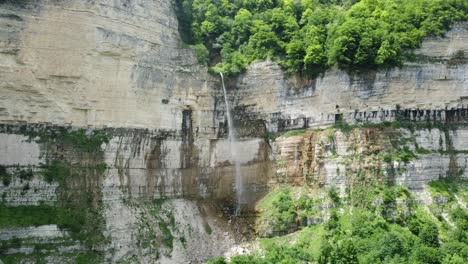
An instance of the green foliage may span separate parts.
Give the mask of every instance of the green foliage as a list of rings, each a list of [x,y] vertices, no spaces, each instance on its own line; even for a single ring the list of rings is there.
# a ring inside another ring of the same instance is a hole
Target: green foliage
[[[207,261],[206,264],[227,264],[227,263],[224,257],[214,257],[216,258],[212,258]]]
[[[429,246],[420,245],[414,250],[412,255],[411,257],[413,261],[417,263],[432,264],[440,264],[441,262],[441,256],[439,252],[436,248],[428,247]]]
[[[412,151],[410,150],[408,146],[404,146],[402,147],[403,148],[399,147],[394,148],[390,151],[382,153],[382,157],[383,161],[389,163],[394,161],[399,162],[407,163],[417,158],[416,154]]]
[[[452,240],[444,243],[439,247],[439,230],[427,212],[420,209],[416,211],[406,223],[397,223],[387,220],[378,213],[365,208],[354,207],[351,214],[350,208],[343,205],[342,210],[332,209],[330,213],[330,218],[327,222],[307,227],[289,235],[261,239],[260,244],[262,248],[261,255],[238,256],[227,262],[223,259],[219,259],[220,263],[334,263],[435,263],[464,263],[460,260],[466,260],[468,255],[468,247],[466,243],[456,240]],[[398,197],[402,197],[402,193],[396,190],[390,196],[392,201]],[[409,228],[411,221],[418,224],[418,232],[413,232],[414,227]],[[276,190],[274,196],[283,191]],[[270,195],[269,200],[275,199]],[[304,203],[304,197],[300,203]]]
[[[62,184],[75,178],[82,177],[83,174],[92,174],[96,173],[101,174],[107,170],[107,165],[103,163],[92,166],[92,165],[85,167],[74,166],[65,160],[54,159],[47,162],[49,163],[42,165],[42,174],[45,180],[49,183],[56,182]]]
[[[104,257],[103,254],[95,252],[91,252],[89,253],[79,253],[76,257],[74,261],[75,264],[81,264],[98,263],[102,263]]]
[[[205,232],[209,235],[211,235],[213,231],[212,230],[211,226],[207,223],[204,223],[204,228]]]
[[[8,171],[6,166],[0,165],[0,179],[1,183],[5,186],[9,186],[12,181],[14,177],[18,178],[22,181],[21,182],[25,181],[29,181],[32,179],[33,175],[32,169],[28,167],[29,168],[22,168],[18,166],[11,166],[13,170]]]
[[[50,183],[55,181],[59,185],[56,190],[58,198],[57,200],[56,223],[59,228],[71,231],[72,237],[83,242],[84,246],[92,247],[100,244],[104,242],[105,238],[102,233],[104,222],[102,211],[102,204],[100,200],[100,189],[99,180],[107,169],[106,163],[102,162],[103,154],[101,147],[103,143],[108,143],[110,139],[105,131],[101,131],[80,129],[76,130],[65,128],[54,129],[30,133],[30,137],[40,143],[45,144],[53,155],[47,157],[46,163],[42,165],[42,174],[45,180]],[[70,153],[74,153],[78,160],[74,160],[73,163],[65,158],[58,158],[61,156],[70,157],[62,152]]]
[[[458,263],[459,258],[467,260],[468,258],[468,244],[456,240],[445,243],[442,247],[442,251],[445,255],[443,263]]]
[[[328,188],[328,194],[330,198],[333,202],[335,204],[339,204],[340,202],[339,191],[337,187],[336,186],[332,186]]]
[[[104,222],[99,206],[93,205],[94,201],[91,193],[85,193],[77,194],[76,191],[68,194],[62,195],[62,196],[58,203],[57,216],[57,221],[56,223],[59,228],[71,231],[72,237],[83,242],[86,246],[90,246],[98,244],[104,241],[105,239],[101,232]]]
[[[463,241],[464,243],[468,244],[468,235],[466,231],[467,229],[468,231],[468,212],[459,205],[450,211],[450,216],[456,225],[456,229],[451,232],[450,237],[453,240]]]
[[[429,189],[433,197],[436,198],[441,197],[441,196],[449,198],[453,198],[453,196],[449,190],[451,183],[447,181],[441,180],[437,180],[439,181],[433,181],[429,183]]]
[[[424,154],[422,155],[426,154],[430,154],[431,152],[431,151],[421,147],[416,147],[416,152],[419,154]]]
[[[259,259],[254,257],[254,256],[239,255],[231,258],[230,264],[257,264],[264,263]],[[284,262],[287,263],[289,262]]]
[[[337,119],[334,125],[333,124],[333,128],[341,131],[346,134],[350,134],[355,127],[349,124],[343,120],[342,116],[340,115]]]
[[[63,183],[65,179],[71,175],[71,165],[66,162],[62,160],[52,160],[49,164],[45,165],[43,165],[43,169],[42,173],[46,182],[51,183],[55,181],[56,182]]]
[[[259,204],[259,209],[263,211],[263,212],[259,218],[259,232],[265,236],[269,236],[288,232],[290,230],[296,228],[295,222],[296,218],[296,210],[291,190],[286,188],[280,188],[268,194]]]
[[[197,44],[193,47],[195,48],[195,52],[197,59],[199,63],[204,64],[208,63],[209,57],[209,52],[207,48],[202,44]]]
[[[467,181],[459,180],[443,180],[430,183],[429,187],[434,198],[445,196],[451,199],[434,199],[434,204],[427,206],[418,202],[407,187],[393,183],[380,182],[371,184],[365,184],[358,181],[353,187],[353,192],[346,191],[348,196],[332,203],[337,192],[335,188],[326,189],[322,187],[298,188],[281,186],[270,193],[261,200],[258,208],[260,212],[257,232],[267,235],[260,239],[261,251],[255,254],[238,258],[239,263],[288,263],[406,263],[417,264],[428,263],[465,263],[468,258],[468,213],[464,207],[468,196]],[[286,223],[293,223],[294,228],[289,229],[287,224],[285,232],[278,232],[274,229],[267,229],[275,226],[275,219],[287,219]],[[414,140],[409,137],[396,139],[398,147]],[[407,148],[401,147],[396,152],[410,152]],[[290,217],[283,218],[283,213]]]
[[[8,206],[0,202],[0,228],[15,227],[39,226],[41,225],[56,224],[58,221],[58,210],[56,207],[47,205],[36,205]]]
[[[261,0],[237,0],[233,1],[219,0],[174,0],[175,9],[179,19],[180,29],[183,39],[189,43],[203,43],[208,49],[214,63],[218,61],[221,54],[221,61],[212,72],[222,71],[228,75],[235,75],[244,71],[247,64],[255,60],[270,58],[278,60],[281,66],[289,73],[301,72],[311,74],[315,74],[335,64],[345,68],[389,67],[400,65],[407,50],[417,48],[425,36],[441,36],[455,21],[466,20],[468,8],[465,1],[457,0],[365,0],[359,1],[323,0],[283,1]],[[201,58],[207,58],[205,51],[200,46]]]
[[[16,175],[21,179],[19,180],[29,181],[34,177],[33,172],[31,168],[30,167],[26,168],[16,168],[15,176]]]
[[[247,65],[247,60],[244,55],[240,52],[234,50],[228,46],[227,46],[221,51],[221,55],[223,59],[223,63],[220,63],[214,67],[209,70],[214,73],[218,73],[221,72],[227,75],[236,75],[242,73],[245,69]]]
[[[387,233],[380,239],[378,243],[381,245],[380,251],[379,251],[378,255],[381,260],[384,260],[389,258],[393,258],[397,256],[402,256],[406,255],[406,250],[404,246],[404,241],[400,233],[394,231],[390,231],[392,232]]]
[[[433,247],[439,247],[439,243],[438,236],[439,232],[438,228],[434,223],[430,222],[423,227],[419,233],[419,236],[421,240],[425,245]]]
[[[35,140],[37,143],[60,144],[72,147],[76,150],[86,153],[90,153],[99,152],[102,144],[108,143],[110,139],[109,135],[105,131],[80,129],[76,130],[69,128],[60,127],[60,128],[48,130],[44,130],[39,132],[33,131],[28,133],[30,139]]]
[[[161,230],[163,237],[163,244],[171,249],[173,248],[173,240],[174,238],[166,223],[163,221],[159,221],[158,226],[159,224],[159,229]]]
[[[288,137],[299,136],[303,135],[308,131],[304,129],[297,129],[295,130],[291,130],[280,134],[275,136],[275,138],[282,137]]]
[[[78,149],[85,152],[91,152],[100,150],[101,145],[109,142],[109,138],[107,134],[103,132],[95,130],[89,133],[83,129],[79,129],[79,130],[66,133],[62,134],[63,138],[61,139],[63,143],[64,142],[68,143]]]
[[[464,258],[460,256],[457,254],[453,254],[453,255],[445,257],[443,261],[442,260],[442,264],[462,264],[466,263],[466,258]]]

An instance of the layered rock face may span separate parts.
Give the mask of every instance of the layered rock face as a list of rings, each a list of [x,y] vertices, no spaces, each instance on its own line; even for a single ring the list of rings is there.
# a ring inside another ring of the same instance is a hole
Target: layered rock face
[[[235,241],[231,226],[223,226],[228,219],[219,217],[226,209],[228,214],[235,194],[233,161],[230,156],[229,143],[222,138],[226,134],[223,99],[213,87],[217,86],[208,75],[205,67],[198,64],[192,49],[180,40],[177,21],[170,1],[45,1],[1,1],[0,6],[0,88],[1,156],[2,176],[5,180],[0,187],[6,212],[20,208],[50,206],[72,212],[83,218],[85,226],[94,224],[103,237],[89,245],[73,233],[67,233],[57,238],[54,232],[46,232],[44,240],[23,228],[29,223],[19,224],[18,228],[1,229],[13,235],[2,238],[2,253],[35,261],[39,258],[58,263],[71,262],[89,252],[106,252],[103,261],[168,262],[184,263],[202,260],[211,255],[222,255]],[[268,160],[268,145],[260,138],[243,138],[238,145],[243,152],[241,169],[254,201],[265,189],[272,163]],[[56,240],[54,249],[37,255],[40,245],[49,245]],[[79,194],[71,204],[67,193],[90,193],[90,201]],[[53,218],[50,229],[55,230],[57,226],[67,229],[67,224]],[[78,213],[90,207],[89,217]],[[15,236],[23,242],[14,244],[10,239]],[[95,137],[94,131],[99,131],[106,139]],[[101,217],[97,222],[90,221],[93,215]],[[153,216],[148,212],[159,211]]]
[[[279,181],[288,182],[294,185],[337,186],[341,188],[344,196],[344,189],[351,186],[353,181],[390,181],[394,184],[401,184],[416,192],[423,192],[428,182],[435,181],[446,177],[461,178],[468,178],[466,171],[468,165],[465,145],[458,142],[466,142],[466,128],[449,129],[441,128],[422,128],[415,130],[410,130],[406,128],[397,128],[376,126],[367,128],[355,128],[344,132],[334,128],[321,131],[305,132],[299,135],[280,137],[274,143],[278,171],[277,176]]]
[[[207,74],[207,69],[197,63],[193,50],[179,39],[177,20],[169,0],[61,1],[7,1],[0,1],[0,174],[1,212],[12,216],[7,228],[0,225],[0,254],[10,258],[33,262],[43,260],[52,263],[71,263],[79,259],[86,262],[197,263],[211,256],[222,255],[238,242],[239,226],[229,220],[235,201],[235,170],[227,137],[224,100],[218,79]],[[241,172],[248,200],[245,210],[251,209],[257,199],[263,195],[270,184],[285,181],[297,184],[344,185],[346,176],[366,165],[351,159],[348,168],[342,163],[355,154],[366,155],[369,142],[366,135],[373,132],[354,132],[350,136],[335,131],[332,136],[319,132],[273,142],[264,139],[271,133],[298,128],[309,128],[332,124],[339,118],[351,123],[361,120],[374,122],[404,120],[429,120],[438,123],[447,121],[458,126],[455,130],[419,129],[415,132],[400,130],[428,152],[407,164],[367,163],[378,169],[396,168],[395,180],[420,191],[428,181],[457,172],[466,178],[466,100],[468,94],[466,44],[468,33],[466,24],[459,24],[442,40],[429,40],[416,54],[416,60],[399,69],[351,74],[334,69],[313,80],[298,76],[286,77],[277,65],[269,61],[253,63],[245,74],[228,82],[228,98],[234,105],[234,122],[240,135],[238,150],[241,154]],[[381,148],[388,148],[388,134],[375,132]],[[36,220],[24,219],[25,213],[38,216]],[[348,150],[350,145],[357,145],[362,151]],[[330,152],[334,143],[336,154]],[[51,212],[46,218],[41,212]]]
[[[468,86],[466,79],[468,50],[466,44],[468,37],[467,23],[456,25],[443,39],[431,39],[423,43],[422,48],[414,52],[414,62],[405,62],[404,67],[387,70],[358,72],[349,72],[333,69],[314,79],[297,76],[285,77],[279,66],[271,61],[254,63],[248,68],[248,72],[232,85],[238,88],[237,94],[239,103],[256,117],[266,120],[270,131],[280,131],[297,128],[317,127],[334,123],[338,116],[350,123],[357,121],[379,122],[395,120],[395,109],[407,110],[406,118],[416,121],[427,119],[441,121],[458,117],[457,110],[466,117]],[[446,114],[446,110],[453,111]]]
[[[103,127],[138,127],[152,129],[180,129],[182,110],[202,99],[195,96],[206,87],[206,72],[198,64],[191,49],[184,48],[178,35],[176,18],[173,13],[170,1],[3,1],[1,11],[2,34],[1,57],[2,118],[3,122],[25,121],[35,123],[49,123],[63,125]],[[208,110],[211,106],[209,97],[206,106]]]

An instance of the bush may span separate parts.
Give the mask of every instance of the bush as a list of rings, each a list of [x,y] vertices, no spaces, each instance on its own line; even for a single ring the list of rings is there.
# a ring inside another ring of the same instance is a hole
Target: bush
[[[434,223],[430,222],[429,222],[420,230],[422,231],[418,234],[421,240],[425,245],[433,247],[437,247],[439,246],[438,233],[438,228]]]
[[[383,260],[387,258],[392,258],[398,255],[403,256],[406,254],[404,246],[403,241],[399,233],[393,231],[386,234],[380,239],[379,243],[381,248],[379,254],[380,259]]]
[[[261,236],[269,236],[288,233],[290,230],[294,230],[296,227],[296,210],[292,194],[290,189],[281,188],[270,193],[260,202],[259,206],[261,213],[258,223],[258,231]]]
[[[10,206],[0,203],[0,228],[5,227],[19,227],[36,226],[54,224],[58,223],[58,208],[52,206],[46,205],[40,205],[36,206],[32,205]]]
[[[438,250],[434,248],[421,245],[414,250],[412,256],[412,260],[416,262],[416,263],[427,264],[440,264],[441,262],[441,256]]]
[[[198,62],[202,64],[207,64],[209,60],[209,52],[205,45],[201,44],[197,44],[193,47],[195,48],[195,52]]]
[[[456,254],[453,255],[449,256],[447,256],[442,262],[442,264],[464,264],[466,263],[466,259],[463,258]]]
[[[339,191],[337,187],[336,186],[332,186],[328,188],[328,195],[333,202],[334,204],[338,205],[340,202]]]
[[[206,264],[227,264],[227,263],[224,257],[214,257],[216,258],[212,258],[207,261]]]

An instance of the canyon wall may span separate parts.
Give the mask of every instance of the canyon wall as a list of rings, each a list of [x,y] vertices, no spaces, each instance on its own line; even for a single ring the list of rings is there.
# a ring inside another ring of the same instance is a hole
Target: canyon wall
[[[2,255],[35,261],[39,259],[59,263],[72,262],[77,258],[98,258],[106,262],[126,261],[186,263],[225,253],[236,241],[234,227],[226,224],[230,217],[219,217],[234,208],[234,162],[230,156],[229,144],[226,140],[225,110],[222,97],[214,95],[220,83],[208,75],[206,67],[197,63],[193,48],[180,41],[177,20],[170,1],[128,0],[110,1],[31,1],[0,1],[0,121],[1,125],[0,148],[2,211],[18,218],[25,218],[16,210],[58,210],[56,218],[38,223],[18,223],[16,228],[2,228],[2,233],[11,234],[2,238]],[[268,156],[268,145],[260,138],[249,137],[241,140],[238,147],[243,152],[241,170],[250,189],[251,202],[264,192],[272,164]],[[85,227],[97,227],[92,232],[83,228],[67,233],[58,233],[54,230],[71,229],[72,219],[60,220],[61,212],[82,220]],[[31,227],[35,225],[48,231],[39,238]],[[92,241],[82,237],[92,233],[102,233]],[[153,216],[147,212],[156,211],[160,213]],[[89,193],[89,198],[80,194]]]
[[[207,74],[207,67],[198,64],[192,48],[181,41],[176,17],[169,0],[120,0],[86,1],[66,0],[16,1],[0,0],[0,177],[1,210],[3,215],[11,214],[13,227],[0,227],[0,255],[33,261],[43,260],[53,263],[66,263],[81,259],[93,262],[183,263],[200,262],[210,256],[223,255],[242,240],[250,225],[231,218],[235,206],[234,169],[227,134],[224,99],[218,77]],[[271,185],[280,182],[296,184],[337,185],[344,187],[348,175],[366,165],[350,159],[356,154],[365,155],[369,147],[368,133],[373,135],[382,149],[389,149],[388,134],[381,132],[353,132],[351,136],[335,130],[331,137],[325,132],[311,132],[306,136],[278,138],[276,142],[269,140],[270,134],[295,129],[328,126],[342,119],[347,122],[420,121],[453,125],[450,130],[421,128],[414,131],[399,127],[398,133],[415,140],[408,146],[416,152],[416,146],[426,150],[420,159],[411,159],[407,163],[369,162],[375,168],[395,168],[396,181],[419,191],[428,181],[454,174],[466,177],[466,108],[468,92],[467,71],[467,24],[457,24],[445,39],[427,40],[415,54],[415,60],[397,69],[348,73],[334,68],[314,79],[298,76],[286,77],[277,64],[271,61],[255,62],[238,78],[228,80],[228,98],[234,105],[234,122],[240,135],[241,170],[248,198],[244,209],[249,212]],[[50,212],[51,217],[42,216],[35,220],[24,220],[25,213],[41,212]],[[356,145],[359,151],[348,150],[350,145]]]
[[[446,116],[452,117],[458,110],[466,116],[465,110],[468,106],[468,83],[466,73],[468,69],[468,48],[466,44],[468,40],[468,24],[456,24],[451,31],[447,32],[445,38],[430,39],[423,43],[421,49],[415,51],[412,61],[406,61],[402,67],[385,70],[345,71],[338,69],[331,69],[315,78],[296,76],[285,77],[279,66],[271,61],[256,62],[249,66],[247,73],[231,84],[237,88],[237,100],[252,116],[266,120],[270,131],[280,131],[298,128],[318,127],[335,123],[336,117],[340,116],[349,123],[357,121],[379,122],[395,120],[395,109],[407,110],[407,118],[416,121],[430,119],[444,121]],[[454,113],[445,113],[446,109]]]

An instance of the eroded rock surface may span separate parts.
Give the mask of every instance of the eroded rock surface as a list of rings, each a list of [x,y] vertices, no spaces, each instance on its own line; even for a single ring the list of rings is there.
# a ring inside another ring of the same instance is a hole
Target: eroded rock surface
[[[98,235],[90,241],[73,233],[72,224],[58,217],[56,222],[38,226],[0,227],[2,234],[18,234],[16,239],[3,236],[0,253],[34,262],[40,259],[52,263],[71,263],[78,257],[90,262],[197,263],[211,256],[231,254],[246,234],[230,218],[233,212],[235,197],[234,165],[228,143],[224,101],[218,78],[208,75],[206,67],[198,64],[192,48],[181,42],[176,17],[169,0],[41,1],[7,1],[0,1],[0,190],[3,206],[10,208],[46,208],[60,216],[63,212],[85,219],[85,226],[95,223]],[[245,209],[250,211],[272,183],[285,182],[296,184],[338,185],[342,187],[360,170],[381,169],[383,173],[394,172],[395,181],[422,193],[428,181],[455,174],[466,178],[466,125],[468,92],[466,51],[467,23],[456,25],[443,39],[427,40],[416,53],[417,61],[407,63],[399,69],[353,73],[332,69],[312,80],[299,76],[286,77],[278,65],[270,61],[254,62],[245,74],[228,81],[228,97],[234,107],[234,121],[240,136],[241,170],[249,203]],[[326,126],[341,120],[351,123],[366,121],[375,123],[401,120],[416,122],[420,121],[455,125],[456,129],[423,129],[398,131],[405,137],[414,139],[408,146],[413,151],[424,149],[424,154],[406,163],[389,163],[369,154],[389,148],[390,135],[374,130],[352,132],[351,136],[335,130],[332,134],[314,131],[301,136],[280,138],[274,143],[268,138],[274,133],[293,129]],[[45,229],[61,238],[39,237],[36,231]]]

